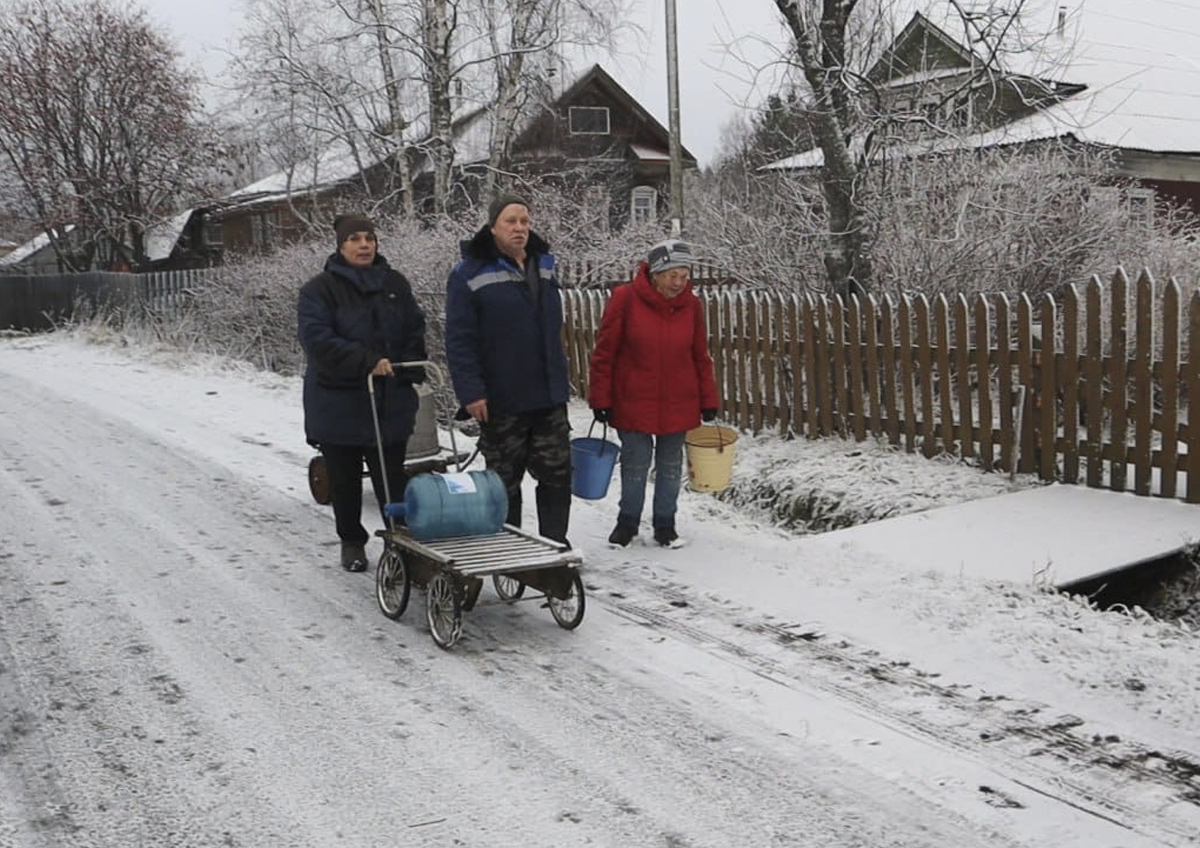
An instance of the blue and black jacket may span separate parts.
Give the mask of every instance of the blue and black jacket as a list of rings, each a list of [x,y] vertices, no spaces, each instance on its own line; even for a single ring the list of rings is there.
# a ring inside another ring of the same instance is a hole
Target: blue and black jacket
[[[522,269],[497,251],[490,229],[485,226],[471,240],[460,243],[462,258],[452,270],[447,281],[445,327],[446,356],[456,396],[462,406],[480,399],[487,399],[489,412],[509,415],[544,411],[568,402],[570,392],[567,362],[560,335],[563,322],[562,299],[554,261],[547,242],[531,231],[526,249],[529,263],[533,263],[538,271],[537,301]]]

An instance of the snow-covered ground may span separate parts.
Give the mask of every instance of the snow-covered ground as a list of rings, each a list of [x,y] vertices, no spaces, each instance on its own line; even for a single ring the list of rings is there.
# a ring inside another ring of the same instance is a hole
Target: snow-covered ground
[[[60,333],[0,341],[0,846],[130,845],[1079,846],[1187,845],[1200,830],[1200,639],[1186,628],[1134,611],[1106,612],[1038,585],[950,575],[839,547],[806,559],[805,537],[783,526],[778,504],[808,498],[813,528],[837,527],[845,515],[883,517],[993,496],[1035,485],[944,461],[932,462],[876,444],[741,437],[731,503],[685,491],[677,524],[690,543],[680,550],[606,548],[618,496],[575,503],[570,539],[583,552],[588,611],[578,631],[561,631],[537,601],[500,604],[491,590],[465,618],[462,642],[443,652],[428,637],[420,591],[399,623],[378,614],[371,577],[337,569],[331,514],[308,496],[298,380],[137,345],[94,344]],[[580,432],[591,418],[580,404],[571,411]]]

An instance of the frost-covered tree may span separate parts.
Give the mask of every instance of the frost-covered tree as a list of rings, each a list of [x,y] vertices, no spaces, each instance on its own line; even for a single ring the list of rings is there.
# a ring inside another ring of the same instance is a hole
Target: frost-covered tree
[[[361,186],[376,203],[413,211],[412,173],[425,171],[431,175],[433,211],[441,213],[452,207],[457,189],[455,121],[472,107],[491,111],[488,186],[508,168],[511,144],[527,106],[547,93],[550,74],[561,69],[560,55],[570,44],[612,49],[613,35],[625,26],[627,0],[343,0],[331,5],[313,0],[250,0],[247,27],[233,66],[257,121],[269,128],[269,139],[281,167],[315,159],[332,146],[340,146],[364,164],[389,162],[391,184]]]
[[[203,175],[216,154],[216,142],[202,118],[197,79],[182,69],[176,49],[151,26],[143,12],[94,0],[20,0],[0,6],[0,149],[19,191],[19,201],[34,222],[50,235],[63,269],[71,270],[145,263],[145,230],[175,210],[180,196],[191,197],[204,190]]]

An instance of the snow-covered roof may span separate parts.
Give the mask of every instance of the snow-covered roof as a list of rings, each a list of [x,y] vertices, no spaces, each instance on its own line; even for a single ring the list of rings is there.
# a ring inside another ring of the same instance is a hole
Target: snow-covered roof
[[[1027,0],[1018,27],[1013,27],[1003,63],[1006,72],[1087,88],[1036,115],[1013,122],[1004,128],[970,137],[921,142],[920,147],[933,151],[1071,136],[1085,143],[1161,153],[1200,154],[1200,3],[1158,1],[1134,8],[1124,0],[1077,0],[1073,3]],[[927,0],[910,5],[947,33],[966,42],[958,16],[949,3]],[[823,163],[819,148],[765,166],[769,170],[815,167]],[[893,151],[899,156],[920,152],[917,144]],[[1059,33],[1060,8],[1066,12]]]
[[[289,169],[284,169],[248,185],[228,195],[226,199],[233,201],[255,199],[276,195],[283,197],[332,185],[354,177],[367,167],[378,164],[382,160],[377,158],[363,158],[360,150],[358,155],[343,143],[335,143],[316,158],[299,163]]]
[[[1067,137],[1079,138],[1071,127],[1075,117],[1064,102],[1050,108],[1010,123],[982,132],[964,136],[951,135],[917,139],[907,143],[891,145],[883,154],[884,159],[899,159],[960,150],[994,147]],[[798,170],[819,167],[824,163],[821,148],[814,148],[764,166],[760,170]],[[856,136],[852,143],[852,153],[861,155],[863,136]]]
[[[150,227],[145,233],[145,247],[147,258],[152,261],[160,261],[168,258],[179,240],[185,226],[195,210],[190,208],[172,217]]]
[[[1124,0],[1025,0],[1019,26],[1012,29],[1004,66],[1010,72],[1071,84],[1085,84],[1086,90],[1073,97],[1060,116],[1072,134],[1085,142],[1157,152],[1200,152],[1200,29],[1200,3],[1163,0],[1134,5]],[[929,19],[952,35],[964,38],[957,14],[946,2],[927,3]]]
[[[50,237],[47,233],[43,232],[4,255],[0,257],[0,267],[10,267],[16,265],[50,245]],[[62,230],[63,234],[71,232],[75,225],[67,225]]]

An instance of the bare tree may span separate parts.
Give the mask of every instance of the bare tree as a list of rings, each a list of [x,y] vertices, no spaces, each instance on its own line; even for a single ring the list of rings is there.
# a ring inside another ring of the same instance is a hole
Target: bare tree
[[[202,191],[199,176],[215,155],[216,143],[201,121],[197,79],[180,69],[178,52],[153,29],[142,12],[111,7],[101,0],[22,0],[0,9],[0,154],[7,160],[27,206],[50,238],[64,270],[146,262],[145,230],[175,210],[178,198]],[[63,238],[68,226],[74,227],[69,240]]]
[[[978,4],[947,0],[945,18],[969,55],[969,66],[939,66],[939,48],[912,56],[886,56],[882,72],[868,72],[881,55],[885,37],[893,35],[901,5],[891,0],[774,0],[793,38],[792,61],[805,81],[809,95],[803,106],[809,129],[823,156],[821,181],[828,234],[823,258],[831,289],[843,293],[871,288],[875,277],[874,234],[869,199],[878,196],[870,182],[886,178],[886,170],[878,166],[889,159],[898,145],[907,145],[917,138],[962,137],[1029,112],[1070,93],[1065,88],[1045,87],[1039,80],[1003,74],[1002,69],[1015,52],[1040,52],[1043,46],[1036,33],[1021,26],[1025,0],[1018,0],[980,12]],[[906,74],[902,97],[896,80]]]
[[[551,73],[560,71],[562,51],[573,44],[612,50],[616,33],[627,27],[627,0],[339,0],[335,14],[316,0],[252,0],[249,27],[234,63],[260,124],[266,123],[281,163],[314,159],[316,152],[337,143],[369,162],[391,161],[403,211],[412,211],[413,173],[429,173],[434,213],[448,212],[457,189],[455,121],[472,106],[492,112],[486,189],[508,169],[512,142],[532,104],[546,101]],[[362,188],[381,205],[389,202],[374,185]]]
[[[871,235],[861,192],[862,166],[851,146],[854,130],[861,126],[856,110],[856,78],[848,62],[847,37],[851,16],[860,0],[820,0],[818,9],[816,0],[774,0],[794,38],[795,58],[811,91],[811,129],[824,157],[823,189],[830,236],[824,257],[828,278],[835,291],[845,293],[856,289],[870,289],[872,274],[870,249]]]
[[[299,201],[318,183],[331,178],[357,180],[357,192],[380,206],[389,205],[398,194],[400,208],[411,209],[411,182],[408,168],[403,165],[414,115],[404,107],[417,89],[389,38],[391,11],[382,0],[365,0],[332,8],[316,0],[252,0],[231,70],[241,91],[246,120],[257,128],[267,157],[285,176],[293,215],[313,228],[325,227],[326,210]],[[378,175],[379,182],[368,184],[367,173]]]

